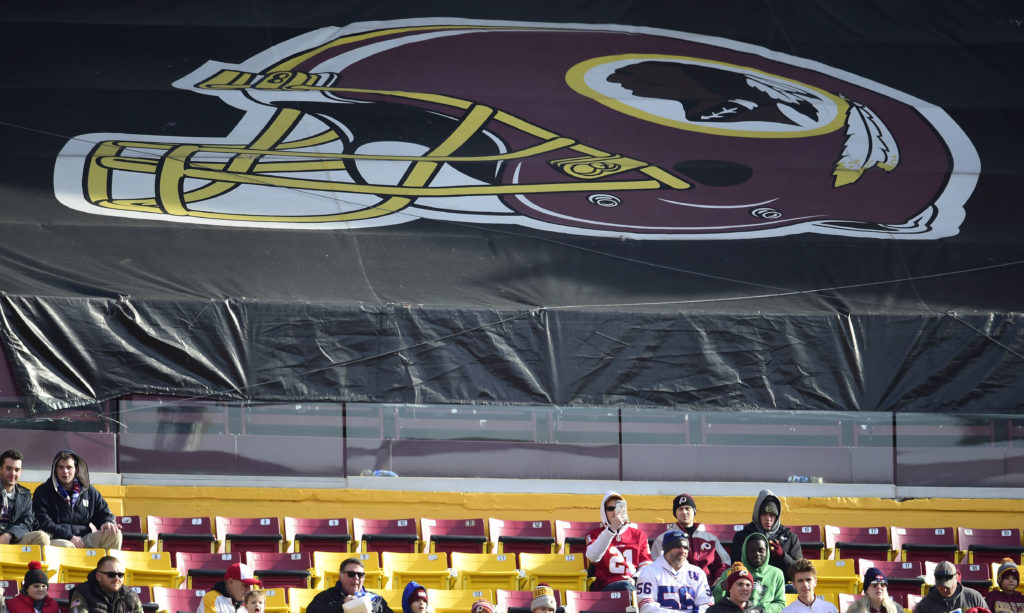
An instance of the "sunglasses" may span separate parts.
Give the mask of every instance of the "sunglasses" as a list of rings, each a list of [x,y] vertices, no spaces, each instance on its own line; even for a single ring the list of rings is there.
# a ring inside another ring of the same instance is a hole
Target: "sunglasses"
[[[111,579],[118,578],[124,578],[126,573],[122,572],[102,571],[98,571],[99,573],[104,575]]]
[[[348,570],[344,573],[350,578],[365,578],[366,574],[365,572]]]

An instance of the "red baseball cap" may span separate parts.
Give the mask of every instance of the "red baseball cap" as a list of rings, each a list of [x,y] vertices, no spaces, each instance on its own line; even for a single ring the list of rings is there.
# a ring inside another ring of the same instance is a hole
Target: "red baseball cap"
[[[251,568],[245,564],[240,563],[236,563],[227,568],[224,576],[224,580],[232,579],[239,580],[248,585],[261,586],[261,581],[255,577]]]

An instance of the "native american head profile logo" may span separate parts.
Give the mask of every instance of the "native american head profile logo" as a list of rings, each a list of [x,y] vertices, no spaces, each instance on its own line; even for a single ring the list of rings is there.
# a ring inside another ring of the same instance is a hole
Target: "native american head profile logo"
[[[202,224],[337,230],[439,219],[474,224],[514,224],[561,233],[641,239],[751,238],[809,232],[866,237],[938,238],[957,234],[979,170],[977,153],[965,135],[943,110],[886,86],[812,61],[729,40],[648,28],[444,20],[416,20],[323,28],[282,43],[237,65],[210,61],[174,83],[175,87],[217,97],[245,114],[222,138],[173,138],[115,133],[85,134],[67,142],[55,166],[55,193],[64,205],[89,213]]]

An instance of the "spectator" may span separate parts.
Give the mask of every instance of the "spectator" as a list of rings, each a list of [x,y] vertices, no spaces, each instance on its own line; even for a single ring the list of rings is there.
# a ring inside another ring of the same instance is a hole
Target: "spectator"
[[[402,607],[403,613],[425,613],[428,605],[428,597],[426,588],[413,581],[407,584],[404,590],[402,600]]]
[[[762,607],[765,613],[780,613],[786,605],[784,587],[785,583],[781,571],[768,563],[768,539],[762,532],[753,532],[746,538],[741,553],[741,561],[754,577],[754,587],[747,607]],[[725,592],[725,582],[721,578],[714,589],[715,600],[722,598]]]
[[[79,584],[71,591],[69,609],[70,613],[138,613],[144,613],[138,594],[124,586],[123,580],[125,575],[124,568],[120,560],[113,556],[104,556],[99,560],[95,569],[89,573],[86,582]]]
[[[245,595],[243,599],[243,605],[247,613],[263,613],[265,609],[265,593],[259,589],[250,589]]]
[[[783,609],[784,613],[838,613],[837,607],[815,594],[815,590],[817,583],[815,567],[810,560],[800,558],[791,565],[792,580],[798,595],[797,599]]]
[[[556,613],[557,604],[554,595],[553,589],[549,585],[541,583],[533,590],[533,599],[531,603],[531,613]]]
[[[706,574],[709,585],[714,585],[724,570],[730,566],[731,559],[717,537],[705,531],[703,524],[695,524],[696,503],[692,496],[685,494],[680,494],[673,499],[673,514],[677,521],[677,529],[684,532],[689,536],[690,546],[688,557],[689,563],[702,569]],[[651,558],[655,559],[662,554],[662,544],[664,533],[656,538],[651,548]]]
[[[735,535],[730,550],[731,560],[740,559],[746,538],[751,534],[757,532],[764,534],[767,538],[769,547],[769,563],[780,570],[784,578],[789,575],[789,568],[794,561],[803,557],[799,538],[781,523],[781,500],[769,490],[762,490],[756,499],[751,522]]]
[[[1019,581],[1019,569],[1012,559],[1004,558],[997,570],[995,578],[995,587],[991,589],[986,599],[989,610],[993,613],[1024,613],[1024,596],[1016,591]]]
[[[590,589],[594,591],[635,590],[634,577],[639,569],[651,563],[650,551],[646,534],[634,524],[629,523],[624,500],[617,492],[608,492],[602,500],[600,514],[603,526],[586,533],[586,556],[593,566],[596,579]]]
[[[49,535],[52,546],[87,548],[120,549],[122,541],[120,528],[102,495],[90,485],[88,466],[84,460],[72,451],[62,449],[55,457],[52,465],[51,478],[37,487],[33,495],[33,509],[38,527]]]
[[[479,598],[472,604],[470,613],[495,613],[495,608],[493,604],[484,598]]]
[[[925,596],[914,608],[913,613],[945,613],[957,610],[966,611],[972,608],[986,608],[986,603],[978,591],[960,584],[958,574],[954,565],[948,561],[943,561],[936,566],[934,572],[934,585]]]
[[[234,613],[243,606],[247,595],[253,587],[260,587],[260,583],[249,566],[237,562],[226,569],[223,579],[207,591],[197,609],[197,613]]]
[[[705,573],[687,562],[689,543],[688,536],[683,531],[670,531],[663,535],[663,554],[653,563],[642,568],[637,576],[637,596],[639,600],[639,613],[660,613],[667,610],[684,611],[691,613],[703,613],[713,602]]]
[[[846,613],[904,613],[904,609],[889,596],[887,590],[887,580],[883,573],[876,568],[869,568],[865,573],[863,584],[863,590],[865,595],[850,606]]]
[[[760,613],[760,609],[747,607],[753,588],[753,576],[741,562],[736,562],[728,569],[725,581],[725,595],[712,606],[707,609],[706,613],[736,613],[757,611]]]
[[[340,613],[344,604],[359,598],[369,598],[371,613],[394,613],[385,599],[364,589],[365,570],[361,561],[357,558],[348,558],[340,563],[340,578],[336,585],[321,592],[314,597],[307,607],[307,613]]]
[[[23,455],[16,449],[10,449],[0,454],[0,482],[4,494],[0,511],[0,544],[15,544],[49,546],[50,536],[43,531],[33,530],[35,522],[31,492],[19,483],[22,470]]]
[[[24,578],[21,589],[18,595],[6,601],[7,610],[11,613],[59,613],[59,606],[55,599],[48,596],[48,576],[42,569],[41,562],[33,561],[29,563],[29,569]]]

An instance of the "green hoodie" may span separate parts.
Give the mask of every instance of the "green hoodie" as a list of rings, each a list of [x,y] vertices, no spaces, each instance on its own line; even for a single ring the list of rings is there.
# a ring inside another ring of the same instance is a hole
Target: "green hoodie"
[[[780,570],[769,563],[767,555],[763,564],[756,567],[749,562],[747,555],[747,547],[751,539],[763,539],[767,548],[767,538],[761,533],[752,533],[744,540],[742,550],[742,562],[754,577],[754,586],[747,608],[756,607],[761,607],[765,613],[780,613],[786,605],[784,588],[785,580]],[[714,588],[714,599],[717,603],[722,597],[726,596],[725,585],[728,573],[723,573]]]

